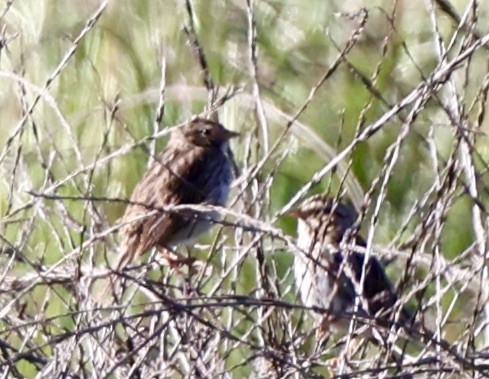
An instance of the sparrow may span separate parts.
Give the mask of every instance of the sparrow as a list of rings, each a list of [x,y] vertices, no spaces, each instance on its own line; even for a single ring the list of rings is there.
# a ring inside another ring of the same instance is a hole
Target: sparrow
[[[355,225],[358,215],[353,208],[324,195],[315,195],[305,200],[291,215],[298,217],[298,246],[303,253],[295,255],[293,268],[296,283],[302,302],[305,306],[325,310],[321,312],[313,312],[314,317],[319,327],[319,334],[332,332],[348,333],[353,314],[357,314],[359,322],[373,319],[375,324],[386,325],[388,321],[393,321],[393,312],[397,309],[395,305],[398,299],[381,263],[373,256],[366,257],[364,253],[355,250],[354,246],[366,247],[365,241],[358,235]],[[408,317],[407,312],[403,309],[401,313],[403,318]],[[362,271],[364,276],[362,281]]]
[[[174,253],[174,248],[181,244],[189,245],[213,226],[215,220],[219,218],[217,212],[210,212],[207,216],[164,210],[179,205],[202,205],[225,206],[233,177],[233,168],[234,162],[229,147],[229,140],[240,134],[227,129],[219,123],[201,118],[196,118],[185,125],[173,131],[165,148],[135,187],[122,219],[122,251],[117,266],[117,272],[155,246],[170,263],[185,263],[183,258]]]

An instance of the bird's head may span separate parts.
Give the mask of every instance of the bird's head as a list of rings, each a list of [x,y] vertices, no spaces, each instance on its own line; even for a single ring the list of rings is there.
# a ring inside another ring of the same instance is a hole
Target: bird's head
[[[227,129],[219,123],[201,118],[198,118],[193,120],[182,128],[183,135],[185,139],[196,146],[207,147],[222,147],[232,138],[239,136],[239,133]]]
[[[334,242],[339,243],[348,229],[352,228],[358,217],[357,212],[351,207],[325,195],[315,195],[305,200],[296,210],[290,212],[291,215],[297,217],[299,221],[299,238],[301,237],[301,233],[310,235],[316,242],[327,240],[332,243]]]

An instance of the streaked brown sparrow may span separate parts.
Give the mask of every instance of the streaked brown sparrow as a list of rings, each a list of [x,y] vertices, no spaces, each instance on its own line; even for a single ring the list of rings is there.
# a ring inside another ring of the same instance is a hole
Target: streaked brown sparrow
[[[210,218],[215,219],[219,216],[213,213],[206,218],[201,216],[161,210],[163,208],[180,205],[196,205],[200,204],[222,206],[226,204],[233,176],[232,168],[233,159],[228,153],[228,141],[240,134],[224,128],[221,124],[198,117],[186,125],[173,131],[165,149],[156,159],[153,165],[149,168],[135,188],[122,220],[124,225],[121,231],[123,236],[122,251],[117,267],[120,269],[153,247],[158,247],[170,262],[177,262],[180,258],[171,251],[177,245],[190,243],[212,227],[213,223]]]
[[[319,325],[319,332],[334,331],[344,333],[348,331],[353,312],[361,318],[374,319],[375,323],[380,324],[382,320],[387,321],[392,315],[397,298],[380,262],[371,255],[367,260],[363,253],[345,247],[354,245],[365,246],[364,240],[355,234],[354,225],[357,219],[357,213],[350,207],[324,195],[315,195],[303,202],[299,208],[290,213],[298,218],[298,245],[305,254],[296,254],[294,264],[295,281],[304,306],[322,308],[325,312],[318,313],[314,312],[314,316]],[[362,270],[365,276],[362,281]]]

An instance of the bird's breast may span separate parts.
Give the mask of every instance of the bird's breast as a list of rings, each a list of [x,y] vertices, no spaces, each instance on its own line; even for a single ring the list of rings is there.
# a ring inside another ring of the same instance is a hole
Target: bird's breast
[[[211,169],[209,170],[205,188],[203,188],[206,203],[218,206],[226,206],[227,201],[233,176],[231,168],[231,163],[227,155],[223,154],[209,165]]]

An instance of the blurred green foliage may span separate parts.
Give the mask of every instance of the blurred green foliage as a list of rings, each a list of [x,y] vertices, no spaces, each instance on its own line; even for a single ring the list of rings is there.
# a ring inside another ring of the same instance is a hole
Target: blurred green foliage
[[[62,201],[61,209],[53,202],[40,203],[26,191],[42,191],[124,146],[152,135],[161,77],[161,59],[165,59],[166,104],[162,127],[175,125],[204,110],[208,98],[202,82],[202,71],[183,30],[190,22],[184,1],[112,1],[95,25],[77,45],[75,53],[46,89],[47,82],[98,5],[97,1],[41,0],[4,2],[0,25],[10,40],[1,50],[0,62],[0,90],[0,143],[2,162],[0,170],[0,215],[5,221],[0,228],[7,241],[21,248],[29,259],[51,266],[81,245],[84,236],[79,229],[72,229],[59,217],[65,213],[77,224],[89,226],[86,201]],[[365,5],[369,12],[358,42],[346,58],[355,71],[343,61],[318,91],[298,120],[316,135],[312,138],[293,128],[258,178],[262,180],[276,170],[270,192],[269,216],[279,209],[329,161],[317,153],[314,138],[319,138],[333,150],[341,150],[362,130],[416,87],[439,64],[428,12],[423,1],[373,1],[359,2],[313,0],[255,1],[258,82],[264,104],[293,116],[348,42],[361,16],[351,19],[340,13],[355,12]],[[219,109],[220,121],[244,135],[233,147],[240,167],[253,165],[264,156],[263,138],[256,127],[250,72],[246,1],[201,0],[193,2],[196,32],[205,53],[212,79],[217,86],[243,85],[245,91]],[[375,235],[375,242],[387,245],[404,223],[412,205],[425,194],[436,178],[429,143],[435,145],[442,169],[454,146],[452,126],[436,100],[431,100],[413,122],[408,138],[404,141],[388,184]],[[128,197],[146,168],[150,140],[141,146],[118,155],[93,169],[81,171],[55,191],[60,196]],[[385,156],[399,135],[409,109],[401,112],[368,140],[359,144],[351,156],[351,176],[366,194],[386,165]],[[474,241],[470,201],[462,189],[447,214],[441,237],[441,247],[447,258],[455,258]],[[72,306],[61,288],[47,305],[34,301],[45,296],[46,288],[38,288],[26,301],[28,313],[42,312],[46,317],[65,314]],[[463,102],[467,106],[474,102],[487,66],[486,55],[477,53],[467,71]],[[487,122],[483,119],[477,144],[482,169],[478,178],[486,191]],[[237,292],[248,293],[254,289],[256,272],[252,256],[244,263]],[[124,204],[102,203],[103,216],[111,225],[123,214]],[[293,257],[283,250],[272,256],[280,277],[287,274]],[[268,118],[268,129],[272,145],[286,126],[285,117]],[[443,39],[448,44],[456,26],[446,15],[437,12]],[[342,178],[331,174],[310,192],[337,191]],[[294,234],[294,219],[285,216],[276,223],[288,234]],[[419,215],[410,222],[400,241],[408,238],[420,219]],[[480,20],[487,19],[489,7],[482,1],[477,12]],[[370,80],[382,97],[375,97],[358,74]],[[73,325],[68,316],[57,320],[58,328],[69,329]],[[18,368],[27,377],[35,377],[35,370],[27,364]],[[28,117],[25,112],[39,93],[42,98]],[[30,266],[21,262],[12,272],[27,272]],[[467,117],[476,121],[478,108],[468,110]],[[243,145],[249,138],[253,146],[248,157]],[[156,151],[163,149],[166,137],[156,141]],[[467,2],[453,1],[455,8],[463,10]],[[285,159],[276,166],[276,159],[288,148]],[[32,228],[24,228],[32,217],[36,217]],[[230,361],[242,360],[232,351]],[[87,252],[84,261],[93,255]]]

